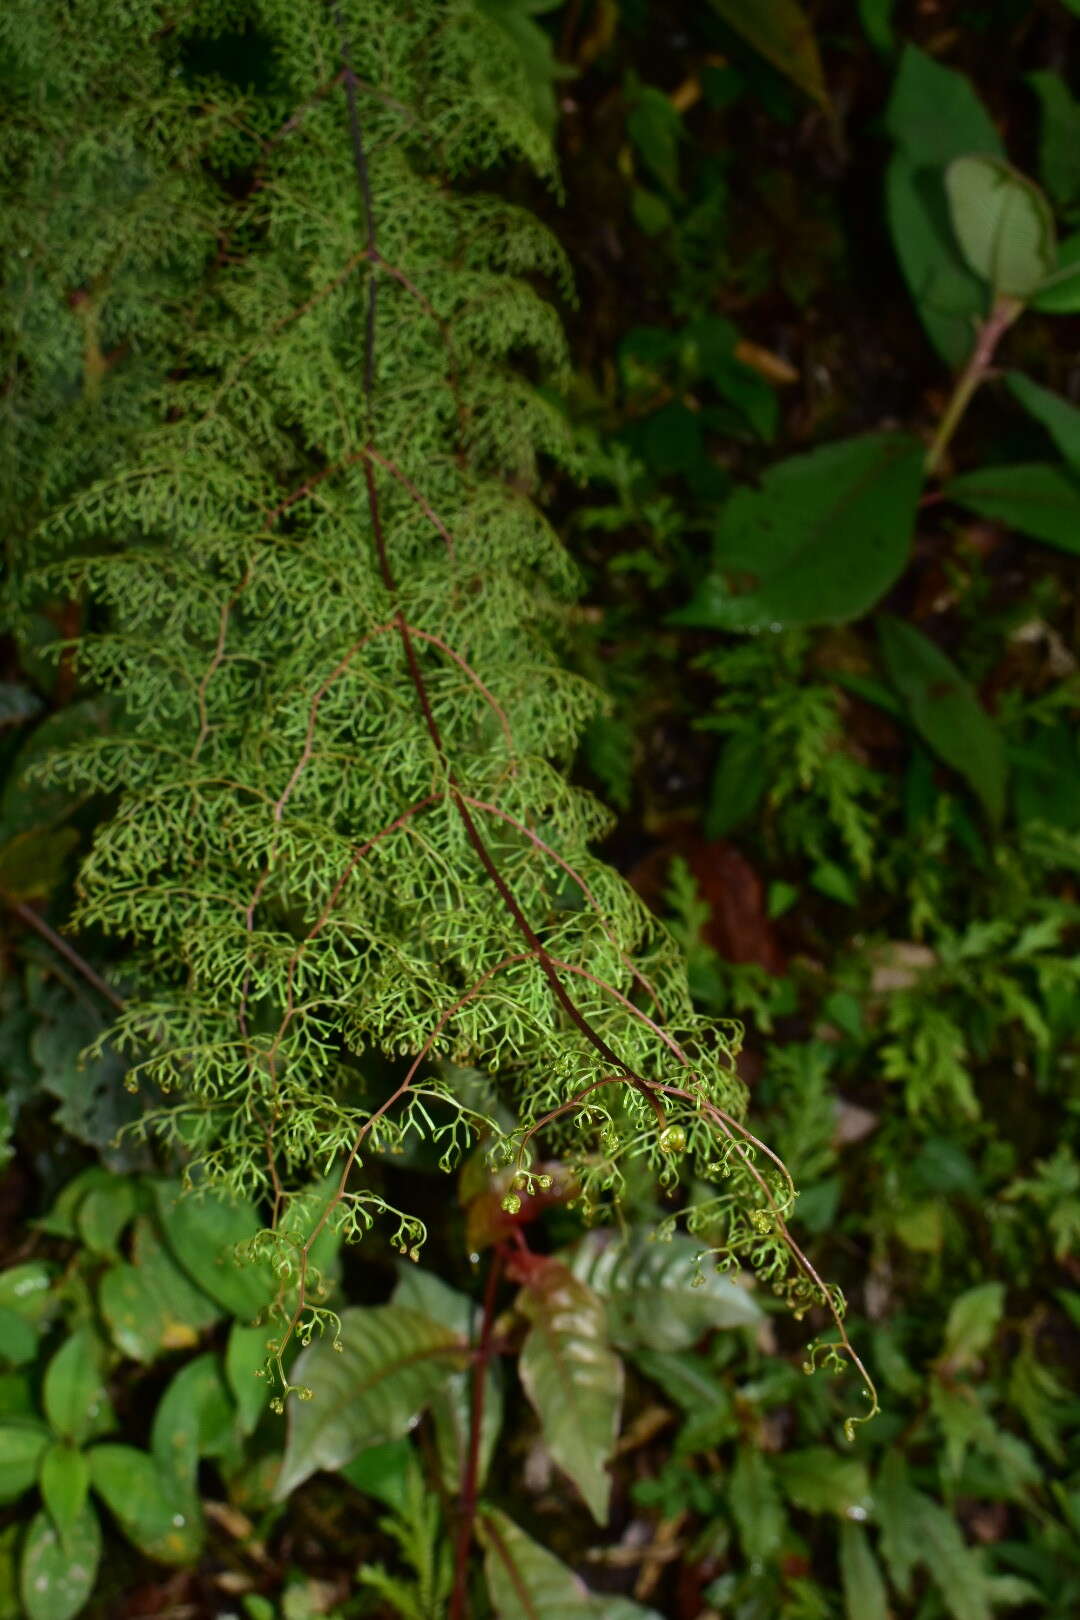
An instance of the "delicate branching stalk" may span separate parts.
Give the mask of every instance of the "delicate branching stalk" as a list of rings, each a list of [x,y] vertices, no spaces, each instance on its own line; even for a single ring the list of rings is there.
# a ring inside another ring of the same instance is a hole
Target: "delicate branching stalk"
[[[1004,334],[1023,311],[1024,303],[1017,299],[1003,295],[998,297],[990,313],[978,329],[972,354],[957,379],[927,454],[925,468],[927,476],[935,475],[940,469],[948,447],[976,391],[990,373],[997,347]]]

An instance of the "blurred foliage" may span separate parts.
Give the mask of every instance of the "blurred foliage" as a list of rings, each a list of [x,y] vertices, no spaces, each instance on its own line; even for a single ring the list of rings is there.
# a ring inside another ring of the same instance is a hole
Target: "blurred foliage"
[[[670,1615],[673,1620],[986,1620],[998,1613],[1066,1620],[1080,1609],[1080,1278],[1078,589],[1080,442],[1075,315],[1080,306],[1075,4],[762,1],[760,6],[482,0],[526,62],[537,115],[562,141],[562,200],[537,199],[572,254],[582,304],[569,320],[578,369],[569,399],[585,486],[552,490],[591,582],[573,655],[612,700],[589,734],[581,772],[623,812],[607,850],[685,944],[700,1008],[744,1019],[755,1128],[784,1157],[800,1190],[796,1220],[817,1270],[845,1286],[849,1330],[881,1386],[882,1414],[846,1443],[852,1387],[804,1377],[806,1328],[697,1262],[693,1245],[642,1240],[669,1211],[650,1183],[630,1188],[627,1242],[581,1231],[558,1198],[508,1210],[505,1189],[467,1175],[441,1238],[440,1275],[396,1265],[379,1245],[350,1265],[330,1246],[320,1258],[327,1297],[345,1309],[346,1349],[316,1338],[289,1368],[290,1381],[325,1393],[279,1419],[262,1399],[267,1330],[251,1325],[274,1288],[270,1257],[245,1251],[260,1222],[242,1206],[175,1205],[167,1170],[116,1133],[134,1116],[100,995],[29,916],[59,924],[98,809],[26,787],[23,771],[43,749],[104,723],[100,703],[26,645],[6,648],[0,688],[0,887],[7,903],[0,1134],[13,1232],[0,1282],[0,1615],[65,1620],[85,1604],[116,1610],[134,1589],[255,1620],[356,1613],[442,1620],[451,1593],[454,1492],[469,1444],[470,1355],[483,1321],[468,1255],[533,1243],[496,1320],[478,1446],[484,1573],[468,1612],[518,1617],[522,1589],[539,1617]],[[124,959],[89,939],[83,963],[123,991]]]

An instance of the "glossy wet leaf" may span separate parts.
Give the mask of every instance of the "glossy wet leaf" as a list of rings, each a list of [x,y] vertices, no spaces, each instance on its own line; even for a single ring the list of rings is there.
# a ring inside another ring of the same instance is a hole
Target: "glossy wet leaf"
[[[485,1553],[485,1573],[490,1599],[498,1620],[661,1620],[656,1611],[624,1598],[591,1592],[580,1577],[499,1510],[485,1505],[478,1514],[477,1528]]]
[[[41,1456],[38,1481],[44,1505],[65,1546],[69,1548],[85,1507],[89,1486],[89,1466],[85,1452],[61,1442],[53,1442]]]
[[[1056,236],[1052,212],[1041,190],[1003,159],[981,155],[957,157],[946,170],[945,183],[953,228],[968,265],[991,286],[995,295],[1026,299],[1053,270],[1057,261]]]
[[[889,1605],[885,1581],[866,1532],[860,1524],[846,1522],[840,1530],[840,1567],[846,1620],[889,1620]]]
[[[1005,378],[1006,384],[1022,408],[1046,429],[1063,457],[1075,469],[1080,469],[1080,407],[1018,372],[1008,372]]]
[[[225,1310],[248,1321],[257,1316],[275,1296],[275,1281],[267,1263],[239,1259],[235,1249],[251,1239],[263,1225],[254,1207],[246,1202],[228,1201],[216,1195],[182,1194],[176,1183],[156,1183],[154,1193],[159,1218],[168,1248],[194,1283]]]
[[[40,1461],[50,1442],[49,1431],[37,1421],[21,1420],[0,1422],[0,1505],[14,1501],[36,1482]]]
[[[39,1322],[49,1307],[51,1286],[56,1273],[56,1267],[48,1261],[28,1261],[0,1272],[0,1308],[8,1309],[34,1324]]]
[[[821,106],[828,106],[828,99],[816,37],[807,15],[796,0],[756,0],[750,5],[744,0],[710,0],[710,4],[726,23],[774,67],[793,82]]]
[[[316,1339],[298,1358],[290,1374],[292,1382],[313,1390],[311,1401],[290,1398],[285,1454],[275,1494],[280,1501],[315,1471],[340,1467],[366,1446],[397,1438],[408,1432],[450,1374],[462,1366],[464,1342],[456,1332],[418,1312],[394,1304],[377,1307],[358,1307],[342,1312],[342,1352],[334,1352],[330,1338]]]
[[[1002,736],[971,686],[948,657],[915,627],[889,615],[879,620],[879,638],[883,661],[889,678],[904,701],[914,729],[940,758],[967,781],[994,824],[1000,821],[1004,809],[1006,770]]]
[[[650,1241],[646,1230],[637,1229],[624,1242],[618,1234],[597,1230],[587,1233],[568,1255],[571,1270],[605,1302],[610,1340],[619,1349],[681,1350],[690,1348],[710,1329],[759,1326],[764,1317],[752,1294],[727,1275],[718,1273],[708,1259],[699,1264],[702,1244],[679,1232],[668,1242]]]
[[[724,505],[714,541],[713,569],[688,606],[671,616],[675,623],[726,630],[776,630],[786,626],[842,623],[872,607],[898,578],[908,560],[923,472],[924,446],[910,435],[883,433],[847,440],[778,462],[765,472],[758,488],[740,487]]]
[[[92,1487],[116,1519],[127,1538],[150,1557],[169,1564],[182,1564],[194,1561],[201,1551],[205,1535],[201,1507],[189,1481],[185,1486],[170,1478],[148,1453],[130,1446],[105,1444],[93,1447],[88,1454]]]
[[[606,1523],[612,1482],[605,1466],[615,1446],[621,1413],[624,1372],[622,1361],[609,1346],[606,1307],[598,1295],[559,1261],[552,1259],[541,1264],[518,1295],[517,1307],[531,1324],[519,1357],[519,1374],[527,1397],[539,1417],[544,1442],[557,1465],[572,1479],[598,1523]]]
[[[94,1587],[102,1548],[100,1523],[92,1505],[88,1502],[63,1543],[46,1512],[40,1511],[32,1518],[23,1546],[20,1574],[20,1591],[27,1620],[71,1620],[84,1605]]]
[[[114,1420],[103,1376],[100,1344],[90,1329],[83,1327],[71,1335],[52,1357],[45,1372],[43,1394],[45,1415],[57,1435],[78,1445],[94,1436],[107,1432],[113,1426]]]
[[[986,518],[1006,524],[1025,534],[1073,554],[1080,554],[1080,475],[1056,463],[1024,463],[979,469],[952,479],[944,489],[948,498]]]

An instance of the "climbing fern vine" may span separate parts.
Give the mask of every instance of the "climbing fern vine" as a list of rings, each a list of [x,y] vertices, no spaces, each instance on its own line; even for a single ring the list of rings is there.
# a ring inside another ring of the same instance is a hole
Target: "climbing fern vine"
[[[192,1187],[214,1186],[261,1202],[270,1216],[256,1247],[271,1254],[280,1280],[277,1372],[289,1337],[327,1326],[311,1246],[325,1227],[356,1240],[378,1219],[414,1257],[426,1234],[413,1210],[393,1207],[372,1165],[423,1140],[436,1143],[447,1171],[478,1143],[502,1178],[508,1211],[541,1179],[537,1151],[557,1160],[586,1219],[619,1199],[629,1161],[643,1161],[711,1257],[749,1263],[799,1310],[824,1301],[847,1349],[839,1303],[791,1241],[784,1221],[795,1196],[781,1163],[744,1127],[737,1026],[705,1021],[692,1010],[681,951],[623,880],[589,851],[610,818],[566,773],[598,696],[558,660],[578,582],[572,562],[533,500],[541,470],[570,458],[555,391],[565,357],[559,319],[541,289],[570,295],[559,246],[529,213],[476,189],[475,175],[504,158],[552,174],[512,41],[467,0],[346,0],[338,7],[270,0],[188,9],[184,22],[111,0],[112,44],[136,64],[125,88],[91,110],[107,62],[72,62],[24,5],[22,50],[64,64],[66,117],[94,119],[94,184],[116,202],[90,249],[80,240],[26,281],[18,386],[37,389],[37,414],[96,447],[40,472],[31,431],[22,446],[24,625],[47,597],[90,603],[86,629],[52,647],[116,705],[102,733],[49,759],[48,775],[112,805],[81,870],[76,922],[134,945],[113,1033],[145,1102],[138,1129],[180,1155]],[[184,31],[207,27],[248,26],[263,45],[256,88],[201,75]],[[16,164],[47,255],[64,230],[29,135]],[[28,106],[26,131],[65,115]]]

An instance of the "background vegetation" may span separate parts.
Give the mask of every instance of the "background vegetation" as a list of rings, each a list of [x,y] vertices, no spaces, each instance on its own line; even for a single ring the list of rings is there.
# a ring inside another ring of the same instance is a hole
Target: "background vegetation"
[[[697,1264],[701,1241],[649,1242],[678,1204],[650,1163],[627,1167],[621,1248],[567,1207],[563,1147],[517,1192],[469,1157],[453,1193],[432,1152],[384,1153],[379,1197],[409,1196],[431,1232],[419,1267],[402,1262],[379,1226],[355,1252],[327,1233],[318,1260],[341,1325],[290,1361],[287,1417],[267,1402],[265,1311],[278,1287],[257,1201],[175,1200],[182,1156],[116,1133],[145,1105],[124,1088],[125,1057],[103,1037],[131,965],[116,938],[65,935],[77,862],[110,812],[110,798],[29,773],[52,750],[114,728],[110,697],[47,642],[109,627],[94,591],[40,589],[4,646],[0,886],[3,890],[4,1249],[0,1294],[0,1614],[371,1615],[803,1620],[1072,1615],[1080,1602],[1080,1405],[1069,1377],[1078,1353],[1077,956],[1080,785],[1076,732],[1080,445],[1076,343],[1080,249],[1080,109],[1070,90],[1079,26],[1071,2],[664,5],[477,0],[484,40],[528,96],[528,123],[495,188],[546,221],[571,262],[577,297],[563,299],[571,372],[537,377],[565,449],[541,464],[543,502],[587,578],[559,633],[565,660],[608,694],[573,770],[620,813],[601,850],[685,948],[696,1012],[746,1025],[737,1071],[751,1094],[750,1127],[784,1158],[800,1191],[792,1228],[817,1272],[845,1290],[848,1334],[877,1382],[882,1412],[845,1439],[859,1381],[805,1376],[808,1346],[828,1335],[820,1301],[785,1302]],[[136,28],[122,54],[82,16],[79,53],[64,55],[18,6],[7,162],[28,206],[5,220],[6,290],[17,342],[4,404],[13,475],[4,497],[16,575],[25,537],[157,418],[160,375],[176,370],[175,315],[201,297],[206,231],[230,185],[250,195],[260,173],[228,119],[228,91],[273,99],[273,66],[248,7],[197,19],[179,59]],[[147,175],[90,161],[107,128],[136,134]],[[462,1496],[483,1557],[460,1587]],[[466,1052],[446,1083],[487,1109]],[[554,138],[561,191],[525,171]]]

